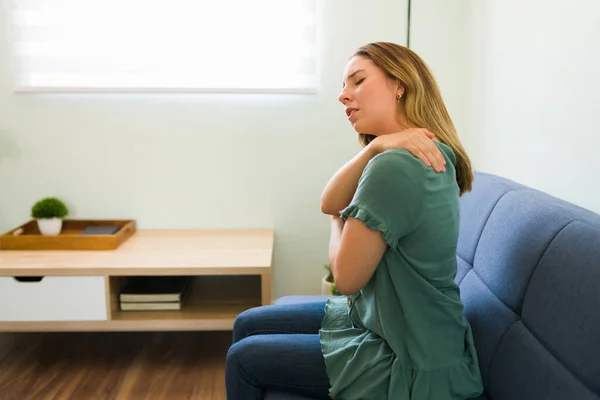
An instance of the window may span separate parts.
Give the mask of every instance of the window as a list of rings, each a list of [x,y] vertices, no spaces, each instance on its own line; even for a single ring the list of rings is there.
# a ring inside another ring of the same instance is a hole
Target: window
[[[129,91],[312,92],[316,89],[317,69],[316,49],[317,41],[317,0],[12,0],[11,22],[12,52],[16,91],[86,92]]]

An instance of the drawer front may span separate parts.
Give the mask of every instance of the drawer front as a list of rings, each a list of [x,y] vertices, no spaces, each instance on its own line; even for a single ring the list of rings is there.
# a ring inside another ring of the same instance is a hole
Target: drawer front
[[[38,281],[27,278],[0,277],[0,321],[80,321],[107,320],[107,306],[105,284],[105,278],[101,276],[45,276]]]

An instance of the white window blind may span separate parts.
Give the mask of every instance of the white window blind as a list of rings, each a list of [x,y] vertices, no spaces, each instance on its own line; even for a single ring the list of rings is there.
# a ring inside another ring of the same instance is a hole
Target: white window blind
[[[317,77],[317,0],[18,0],[11,0],[10,7],[14,77],[17,91],[136,91],[311,92],[315,90]]]

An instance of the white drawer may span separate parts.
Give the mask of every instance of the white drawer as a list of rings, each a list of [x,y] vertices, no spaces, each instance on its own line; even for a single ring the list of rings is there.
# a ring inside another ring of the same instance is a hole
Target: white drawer
[[[0,321],[78,321],[107,320],[107,308],[105,284],[105,278],[101,276],[45,276],[40,281],[34,282],[20,281],[12,277],[0,277]]]

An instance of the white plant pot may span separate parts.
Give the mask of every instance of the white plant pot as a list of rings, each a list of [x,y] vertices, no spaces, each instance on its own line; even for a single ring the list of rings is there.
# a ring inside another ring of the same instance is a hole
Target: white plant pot
[[[328,275],[324,276],[323,275],[322,282],[321,291],[321,295],[331,296],[332,294],[332,288],[333,284],[330,282],[329,282],[326,280],[327,276]]]
[[[59,218],[52,218],[50,219],[37,219],[38,228],[41,234],[44,235],[53,236],[57,235],[61,232],[62,228],[63,220]]]

